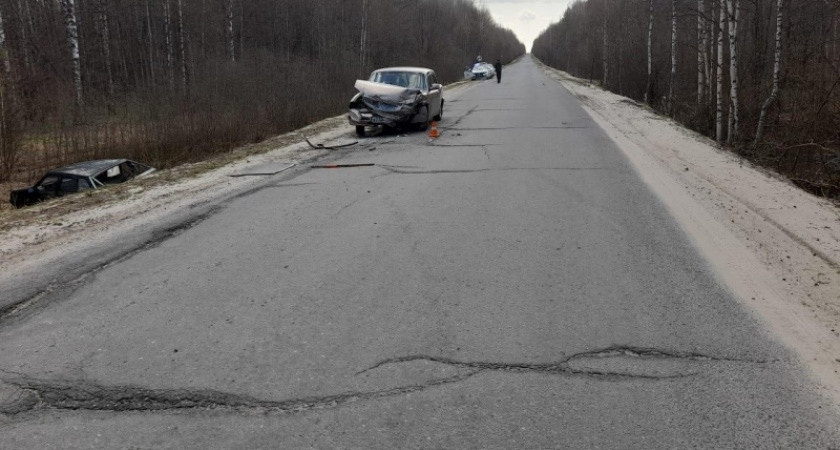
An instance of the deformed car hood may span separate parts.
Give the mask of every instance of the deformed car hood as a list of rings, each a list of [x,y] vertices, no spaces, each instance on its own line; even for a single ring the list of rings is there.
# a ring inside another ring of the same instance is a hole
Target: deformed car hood
[[[363,80],[357,80],[354,86],[364,97],[375,98],[375,99],[392,103],[400,103],[409,100],[413,100],[423,92],[418,89],[408,88],[381,83]]]
[[[414,88],[408,88],[364,80],[357,80],[354,86],[361,94],[361,100],[370,110],[374,114],[393,122],[402,122],[420,120],[426,120],[425,116],[418,118],[418,109],[425,98],[425,94],[421,90]]]

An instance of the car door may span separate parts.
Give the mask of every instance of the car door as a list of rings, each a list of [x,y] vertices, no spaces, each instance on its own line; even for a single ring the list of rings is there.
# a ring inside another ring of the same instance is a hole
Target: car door
[[[57,196],[58,187],[60,186],[60,176],[56,174],[48,174],[34,186],[34,198],[38,200],[50,199]]]

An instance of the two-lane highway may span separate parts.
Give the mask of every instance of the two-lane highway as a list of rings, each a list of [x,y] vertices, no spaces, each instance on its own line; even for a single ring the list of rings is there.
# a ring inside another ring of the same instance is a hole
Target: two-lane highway
[[[618,150],[569,93],[546,77],[529,57],[505,69],[504,81],[475,83],[446,102],[440,138],[430,142],[424,134],[375,137],[376,148],[342,152],[335,161],[376,166],[302,171],[280,175],[266,187],[224,202],[192,226],[99,271],[81,285],[56,289],[45,309],[0,326],[0,424],[0,449],[123,448],[514,449],[518,448],[617,449],[840,448],[840,417],[818,394],[798,362],[718,281],[671,217]]]

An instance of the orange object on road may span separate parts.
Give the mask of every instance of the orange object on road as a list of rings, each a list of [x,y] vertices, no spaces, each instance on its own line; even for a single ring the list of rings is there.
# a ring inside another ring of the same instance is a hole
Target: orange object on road
[[[437,128],[437,124],[434,120],[431,125],[431,129],[429,133],[429,136],[433,138],[437,138],[441,136]]]

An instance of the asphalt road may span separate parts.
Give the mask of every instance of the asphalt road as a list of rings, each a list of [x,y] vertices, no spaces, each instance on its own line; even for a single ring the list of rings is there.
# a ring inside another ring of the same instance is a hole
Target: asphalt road
[[[817,394],[804,369],[716,279],[686,237],[614,145],[561,86],[549,80],[528,58],[504,70],[503,82],[477,82],[446,103],[441,137],[430,144],[424,133],[366,138],[366,147],[335,153],[332,163],[375,163],[372,167],[299,170],[270,178],[262,187],[196,211],[178,227],[150,235],[149,242],[76,283],[54,286],[32,310],[0,319],[0,449],[104,448],[243,449],[273,448],[362,449],[619,449],[840,448],[840,417]]]

